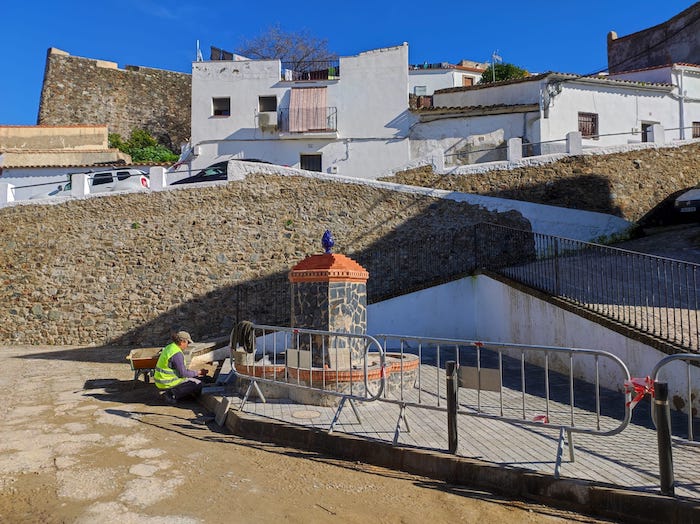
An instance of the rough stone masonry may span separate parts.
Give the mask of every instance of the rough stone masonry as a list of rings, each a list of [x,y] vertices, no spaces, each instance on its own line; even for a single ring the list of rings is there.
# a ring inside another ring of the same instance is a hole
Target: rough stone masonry
[[[374,293],[384,295],[400,290],[411,267],[442,268],[449,261],[467,268],[473,254],[473,225],[484,220],[529,230],[529,223],[516,212],[494,213],[473,205],[360,185],[293,176],[253,175],[242,181],[211,187],[196,187],[158,192],[101,196],[52,205],[31,204],[0,208],[0,302],[0,336],[7,344],[84,344],[163,345],[172,329],[186,328],[198,340],[228,334],[236,321],[283,322],[290,310],[288,271],[306,256],[322,252],[321,237],[326,228],[332,230],[336,240],[335,252],[350,255],[370,271],[369,280],[390,286]],[[422,267],[410,264],[410,260],[427,251],[432,255]],[[435,242],[435,238],[460,240],[459,250],[445,241]],[[378,261],[370,258],[371,253],[382,253]],[[401,270],[395,275],[388,274],[394,266]]]

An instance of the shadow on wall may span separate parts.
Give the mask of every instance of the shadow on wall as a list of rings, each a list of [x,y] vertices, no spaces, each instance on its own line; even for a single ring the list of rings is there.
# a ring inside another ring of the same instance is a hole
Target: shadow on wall
[[[478,206],[448,201],[434,201],[420,214],[388,231],[365,249],[346,253],[368,270],[370,276],[367,286],[367,302],[371,303],[462,277],[474,271],[476,263],[475,224],[481,222],[495,222],[515,228],[531,230],[529,222],[516,212],[501,213],[489,212]],[[238,321],[247,320],[260,324],[290,326],[291,288],[287,277],[291,266],[286,270],[234,285],[220,287],[202,296],[192,299],[146,323],[108,341],[105,345],[133,346],[138,345],[162,345],[167,342],[171,333],[184,328],[191,333],[195,341],[205,341],[227,336]],[[343,244],[352,245],[360,242],[351,238]],[[321,249],[308,255],[321,253]],[[318,242],[320,249],[320,232]]]
[[[481,195],[502,198],[517,200],[602,213],[623,217],[622,209],[615,203],[610,183],[607,178],[597,175],[583,175],[580,176],[543,182],[518,184],[511,188],[480,192]]]

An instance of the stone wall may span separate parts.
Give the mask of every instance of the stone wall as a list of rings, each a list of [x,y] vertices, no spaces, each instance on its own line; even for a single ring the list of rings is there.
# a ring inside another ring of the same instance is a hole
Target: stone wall
[[[190,135],[191,111],[191,75],[183,73],[133,66],[118,69],[115,63],[71,56],[59,50],[48,49],[38,120],[39,125],[104,124],[108,125],[110,133],[117,133],[126,139],[136,127],[145,129],[165,145],[177,153],[182,142],[187,141]]]
[[[695,64],[700,63],[700,4],[696,3],[667,21],[647,29],[619,38],[615,32],[611,31],[608,36],[608,69],[610,73],[635,70],[655,66],[662,66],[677,62]]]
[[[0,336],[5,343],[30,344],[84,344],[163,345],[173,329],[188,329],[197,341],[227,334],[239,319],[288,326],[290,311],[290,284],[287,278],[289,270],[308,255],[322,253],[321,238],[326,229],[332,230],[336,241],[335,252],[349,255],[369,271],[368,298],[379,297],[469,271],[473,266],[473,224],[485,221],[529,229],[529,223],[517,213],[492,213],[479,206],[363,185],[292,176],[250,175],[247,179],[213,187],[188,188],[158,192],[101,196],[52,205],[20,203],[0,209]]]
[[[666,199],[682,190],[700,183],[700,142],[678,147],[663,147],[606,155],[588,155],[568,157],[554,163],[524,167],[508,170],[499,170],[463,175],[442,175],[433,173],[432,167],[422,167],[382,179],[392,182],[450,190],[598,212],[616,215],[631,221],[638,221],[653,211]]]

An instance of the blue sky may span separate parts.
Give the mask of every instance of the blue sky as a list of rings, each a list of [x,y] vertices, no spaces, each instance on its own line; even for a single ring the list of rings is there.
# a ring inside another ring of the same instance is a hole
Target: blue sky
[[[552,71],[586,74],[606,69],[606,38],[610,29],[622,36],[662,23],[695,3],[688,0],[610,0],[510,1],[422,1],[406,0],[393,2],[358,0],[348,2],[271,0],[264,2],[171,0],[69,1],[5,1],[1,12],[0,45],[0,125],[36,125],[47,48],[56,47],[73,55],[116,62],[120,66],[135,65],[190,73],[198,39],[206,59],[211,45],[234,51],[244,38],[255,37],[277,23],[286,31],[306,30],[317,38],[326,39],[331,50],[341,56],[352,55],[367,50],[409,42],[409,62],[456,62],[462,59],[486,62],[496,49],[503,60],[534,72]]]

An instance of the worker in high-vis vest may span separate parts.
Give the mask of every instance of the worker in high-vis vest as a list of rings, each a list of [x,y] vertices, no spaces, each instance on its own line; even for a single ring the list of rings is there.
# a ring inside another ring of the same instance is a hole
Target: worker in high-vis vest
[[[195,377],[207,375],[207,371],[203,369],[196,371],[186,369],[183,351],[193,342],[189,333],[184,331],[179,331],[173,335],[172,342],[162,349],[156,365],[154,376],[154,381],[158,389],[163,391],[163,397],[167,403],[174,404],[178,401],[186,398],[197,397],[202,391],[202,382]]]

